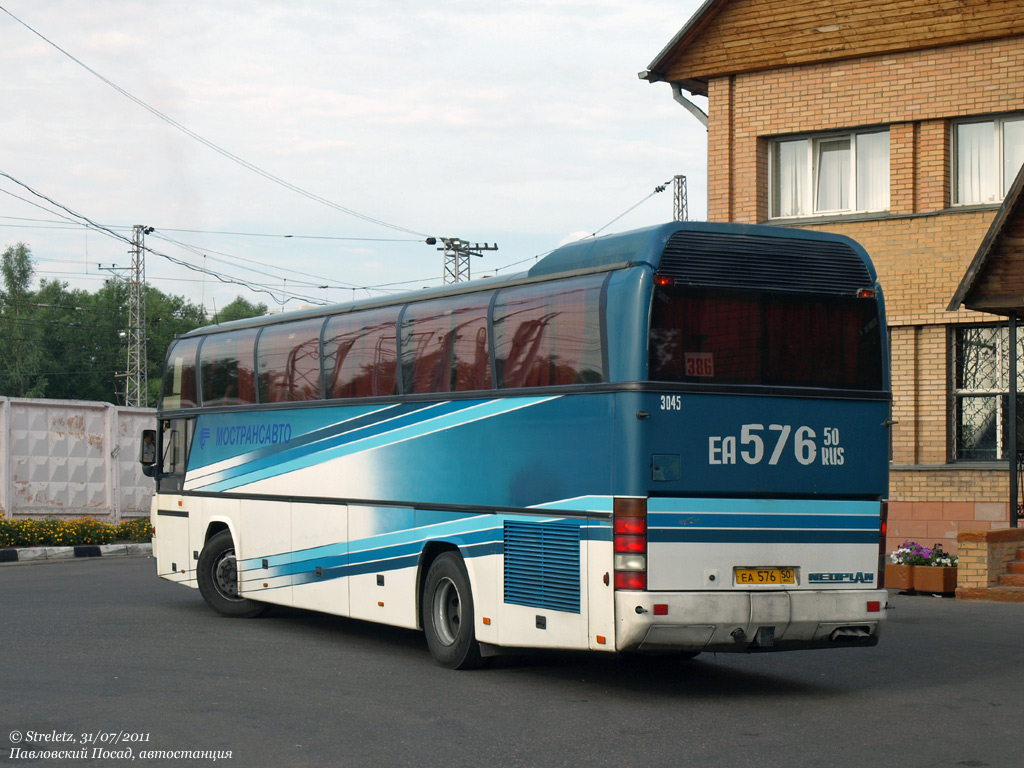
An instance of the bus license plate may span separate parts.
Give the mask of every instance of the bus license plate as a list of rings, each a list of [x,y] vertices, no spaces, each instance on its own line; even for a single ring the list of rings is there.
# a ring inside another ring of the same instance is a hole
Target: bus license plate
[[[795,584],[795,571],[791,568],[736,568],[735,573],[735,580],[737,585],[763,585],[786,584]]]

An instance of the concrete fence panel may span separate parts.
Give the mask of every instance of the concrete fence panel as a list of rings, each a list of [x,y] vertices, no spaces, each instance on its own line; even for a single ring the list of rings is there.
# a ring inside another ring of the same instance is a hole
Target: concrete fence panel
[[[48,517],[71,518],[86,516],[104,519],[111,522],[147,514],[155,488],[153,480],[143,475],[138,461],[142,429],[155,427],[155,409],[121,407],[106,403],[78,401],[9,398],[0,397],[0,511],[8,517]]]

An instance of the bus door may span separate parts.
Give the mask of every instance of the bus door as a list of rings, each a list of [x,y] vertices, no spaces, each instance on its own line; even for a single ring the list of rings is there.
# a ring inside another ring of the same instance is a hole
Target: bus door
[[[156,474],[157,490],[151,520],[155,532],[153,542],[158,574],[172,580],[195,583],[195,562],[190,550],[190,509],[179,496],[184,482],[189,449],[194,426],[194,418],[161,419],[156,437],[158,464],[159,469]]]

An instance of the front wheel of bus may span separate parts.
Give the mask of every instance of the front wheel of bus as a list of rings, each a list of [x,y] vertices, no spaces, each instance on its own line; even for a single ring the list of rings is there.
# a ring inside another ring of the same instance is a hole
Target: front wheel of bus
[[[421,604],[422,621],[429,650],[438,664],[451,669],[467,669],[479,667],[483,662],[479,644],[475,639],[474,608],[468,576],[460,555],[446,551],[435,559],[428,572]]]
[[[237,567],[234,544],[229,531],[225,530],[214,535],[206,544],[200,554],[197,566],[197,579],[199,590],[209,606],[222,615],[232,617],[249,618],[257,616],[267,610],[264,604],[241,597],[238,591]]]

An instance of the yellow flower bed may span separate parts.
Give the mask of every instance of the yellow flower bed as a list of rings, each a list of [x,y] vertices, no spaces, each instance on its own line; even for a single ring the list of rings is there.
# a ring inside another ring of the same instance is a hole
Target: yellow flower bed
[[[0,547],[65,546],[110,544],[117,542],[149,542],[151,538],[150,520],[147,516],[125,520],[115,525],[89,518],[83,518],[70,520],[49,518],[41,519],[10,519],[0,512]]]

